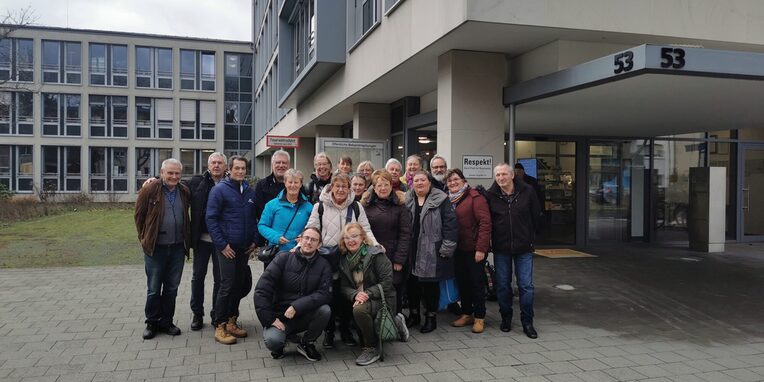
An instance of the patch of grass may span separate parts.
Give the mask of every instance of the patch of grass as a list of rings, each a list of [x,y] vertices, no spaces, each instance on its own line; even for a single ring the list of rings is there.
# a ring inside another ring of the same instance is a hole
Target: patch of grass
[[[134,225],[132,209],[93,209],[66,213],[13,223],[0,229],[0,268],[115,265],[138,264],[143,263],[143,255]]]

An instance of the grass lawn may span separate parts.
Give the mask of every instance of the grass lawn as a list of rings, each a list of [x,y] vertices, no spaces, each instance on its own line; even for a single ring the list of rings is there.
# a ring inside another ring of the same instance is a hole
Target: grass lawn
[[[113,265],[138,264],[143,263],[143,255],[137,238],[132,209],[107,209],[79,211],[14,223],[0,229],[0,268]]]

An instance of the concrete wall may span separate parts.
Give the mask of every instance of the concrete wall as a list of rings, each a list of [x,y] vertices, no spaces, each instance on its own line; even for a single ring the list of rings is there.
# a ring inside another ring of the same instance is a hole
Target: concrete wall
[[[391,113],[389,104],[358,103],[354,105],[353,128],[353,138],[359,139],[380,140],[389,140],[391,131]]]

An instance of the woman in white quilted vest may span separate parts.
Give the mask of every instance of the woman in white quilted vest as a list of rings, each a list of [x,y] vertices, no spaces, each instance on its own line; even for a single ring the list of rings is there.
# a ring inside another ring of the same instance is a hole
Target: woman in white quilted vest
[[[338,245],[340,243],[342,230],[348,223],[357,222],[362,226],[372,245],[379,245],[374,237],[364,210],[360,203],[355,202],[350,180],[345,174],[335,174],[332,178],[331,183],[322,190],[319,200],[313,207],[307,226],[320,228],[322,236],[322,247],[319,252],[323,256],[331,263],[334,274],[332,316],[326,329],[323,345],[326,349],[334,347],[335,317],[339,323],[340,336],[343,343],[347,346],[358,346],[350,329],[350,323],[352,319],[352,304],[341,296],[338,269],[340,256]]]

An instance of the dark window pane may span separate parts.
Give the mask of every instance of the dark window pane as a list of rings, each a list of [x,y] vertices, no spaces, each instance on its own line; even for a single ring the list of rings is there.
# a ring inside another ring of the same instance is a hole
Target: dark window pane
[[[42,150],[43,162],[43,174],[57,174],[58,170],[58,151],[57,147],[53,146],[43,146]]]
[[[47,124],[43,125],[43,135],[58,135],[58,125],[54,125]]]
[[[42,53],[43,55],[42,60],[43,70],[50,69],[55,70],[59,68],[60,54],[59,45],[60,45],[58,41],[42,41]]]
[[[21,178],[19,179],[18,180],[18,189],[21,191],[32,191],[33,189],[33,180],[31,179],[25,178]]]
[[[151,129],[149,128],[137,128],[136,135],[139,138],[150,138],[151,136]]]
[[[101,137],[105,136],[105,126],[101,125],[102,126],[91,125],[90,130],[91,130],[91,134],[89,135],[96,137]]]
[[[80,136],[81,134],[81,126],[79,125],[67,125],[66,130],[66,134],[70,136]]]
[[[182,79],[181,82],[181,89],[188,90],[194,90],[194,80],[184,79]]]
[[[194,130],[186,129],[182,129],[181,132],[181,138],[184,139],[194,139]]]
[[[252,92],[252,79],[250,78],[240,78],[240,83],[239,88],[241,92]]]
[[[151,85],[151,78],[149,77],[136,77],[136,86],[139,87],[150,87]]]
[[[42,97],[43,103],[43,116],[44,120],[50,121],[52,119],[54,122],[58,117],[58,112],[59,108],[58,99],[59,96],[56,94],[52,94],[44,93]]]
[[[106,148],[100,147],[90,147],[90,175],[101,176],[106,174],[106,158],[105,156]]]
[[[81,46],[79,42],[66,42],[66,63],[67,69],[77,69],[81,68]]]
[[[136,47],[136,70],[140,75],[140,72],[152,72],[151,57],[151,48],[143,47]]]
[[[253,56],[250,54],[240,54],[240,61],[239,65],[240,71],[240,75],[244,77],[252,77]]]
[[[127,127],[125,126],[115,126],[113,129],[113,135],[116,137],[127,137]]]
[[[215,137],[215,131],[213,130],[202,130],[202,139],[211,140],[213,140]]]
[[[214,81],[202,81],[202,89],[200,90],[210,91],[214,91],[215,89],[215,85]]]
[[[91,177],[90,182],[90,190],[93,191],[105,191],[105,180],[103,179],[92,179]]]
[[[158,88],[165,89],[171,89],[172,87],[172,79],[168,78],[159,78],[158,81]]]
[[[33,125],[31,124],[19,124],[18,127],[18,134],[28,135],[32,135],[33,133]]]
[[[80,191],[81,188],[81,184],[80,179],[66,179],[66,191]]]
[[[239,82],[238,77],[230,77],[226,76],[225,79],[225,84],[224,84],[226,93],[227,92],[238,92],[239,90]]]
[[[112,45],[113,63],[113,70],[127,71],[127,46],[119,45]]]
[[[113,184],[114,188],[113,191],[127,191],[127,179],[115,179],[113,180]]]
[[[172,49],[163,49],[157,48],[156,51],[158,56],[157,63],[158,67],[157,71],[161,74],[165,73],[170,75],[172,72]]]
[[[81,164],[80,157],[80,147],[68,147],[64,149],[66,153],[67,168],[66,173],[69,175],[78,175],[81,173],[80,162]]]
[[[18,101],[19,105],[18,110],[19,116],[24,117],[32,117],[33,113],[33,101],[31,92],[23,92],[18,94]]]
[[[104,73],[106,72],[106,46],[103,44],[90,44],[90,68],[91,72]]]
[[[127,76],[123,75],[118,75],[120,76],[114,76],[113,79],[113,85],[116,86],[127,86]]]
[[[239,56],[235,54],[226,54],[225,57],[226,66],[225,67],[225,76],[239,76]]]
[[[33,63],[33,41],[25,39],[18,39],[18,51],[17,56],[19,65],[27,66],[31,66]]]
[[[194,75],[195,71],[195,52],[190,50],[181,50],[180,55],[180,65],[181,75],[190,75],[188,76]]]
[[[43,72],[43,81],[46,82],[55,83],[59,82],[59,73],[57,72]]]
[[[66,82],[70,84],[79,84],[81,81],[81,74],[77,73],[67,73],[66,76]]]
[[[53,190],[58,190],[58,180],[56,179],[43,179],[43,186],[44,190],[52,191]]]
[[[158,130],[159,136],[159,138],[163,138],[170,139],[172,138],[172,129],[160,129]]]

